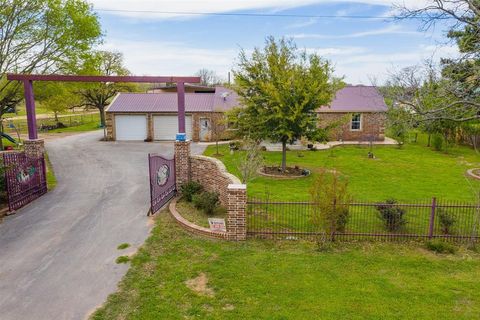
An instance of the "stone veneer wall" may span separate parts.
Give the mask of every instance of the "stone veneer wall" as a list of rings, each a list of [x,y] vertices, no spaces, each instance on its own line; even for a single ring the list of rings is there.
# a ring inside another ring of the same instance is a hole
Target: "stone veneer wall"
[[[227,172],[227,171],[223,163],[217,159],[199,155],[190,156],[190,178],[192,181],[196,181],[203,185],[206,191],[217,192],[219,195],[220,201],[223,206],[228,206],[228,187],[231,183],[236,185],[241,184],[241,181],[235,176]]]
[[[346,141],[351,141],[366,140],[370,136],[374,136],[376,141],[383,141],[385,137],[386,114],[382,112],[376,113],[362,113],[362,126],[361,130],[355,131],[350,130],[351,120],[351,113],[327,112],[319,112],[320,126],[325,126],[326,124],[338,121],[342,123],[338,128],[332,130],[329,137],[331,141],[337,141],[341,140]]]
[[[110,141],[114,140],[114,114],[112,113],[106,112],[105,115],[106,134],[106,139]]]

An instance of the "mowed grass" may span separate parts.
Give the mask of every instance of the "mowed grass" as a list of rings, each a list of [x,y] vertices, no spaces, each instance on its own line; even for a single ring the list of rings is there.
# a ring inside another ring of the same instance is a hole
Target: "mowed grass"
[[[313,243],[300,242],[249,241],[242,243],[225,242],[204,239],[190,235],[175,224],[166,211],[158,215],[155,229],[146,243],[132,259],[130,269],[120,284],[118,292],[110,296],[105,304],[92,315],[92,319],[324,319],[475,319],[480,313],[480,258],[478,254],[462,249],[456,255],[436,255],[415,245],[386,243],[358,243],[338,244],[331,252],[319,252]],[[186,285],[189,280],[202,278],[207,281],[193,281],[198,287],[192,290]]]
[[[287,166],[293,166],[297,165],[311,170],[313,175],[305,178],[290,180],[282,180],[264,177],[258,177],[248,183],[248,196],[257,197],[279,200],[308,200],[308,193],[313,180],[322,168],[337,169],[349,182],[349,190],[355,200],[381,201],[391,197],[403,202],[425,200],[434,197],[448,200],[473,201],[480,190],[480,181],[467,178],[465,174],[467,169],[480,166],[480,154],[465,146],[457,146],[450,148],[448,153],[441,151],[435,151],[425,146],[425,140],[417,143],[411,143],[399,148],[395,146],[376,146],[372,149],[376,159],[370,159],[366,156],[369,150],[367,146],[342,146],[329,150],[299,152],[295,151],[288,151],[287,158]],[[232,156],[227,145],[222,145],[220,152],[224,155],[219,158],[231,173],[239,176],[238,165],[242,152],[237,150]],[[281,164],[281,152],[263,152],[264,159],[266,164]],[[214,146],[210,146],[205,150],[205,155],[212,156],[216,153]]]

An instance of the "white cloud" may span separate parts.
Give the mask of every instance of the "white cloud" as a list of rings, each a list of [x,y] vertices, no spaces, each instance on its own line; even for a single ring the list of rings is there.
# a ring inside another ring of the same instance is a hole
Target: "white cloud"
[[[396,34],[415,35],[422,36],[424,33],[413,31],[408,31],[404,30],[401,26],[397,25],[391,25],[383,28],[347,34],[339,35],[311,33],[304,33],[288,35],[286,36],[296,39],[335,39],[358,38],[372,36],[384,35],[389,34]]]
[[[183,14],[181,12],[195,12],[200,13],[204,12],[215,13],[220,13],[251,10],[271,10],[276,11],[316,4],[329,3],[348,3],[355,2],[360,4],[379,5],[390,7],[393,2],[400,2],[412,7],[417,7],[427,1],[425,0],[357,0],[353,1],[349,0],[337,0],[333,1],[325,0],[229,0],[205,0],[201,1],[189,0],[170,0],[166,1],[146,0],[90,0],[96,9],[115,10],[120,11],[112,11],[109,13],[121,16],[133,18],[150,19],[167,19],[183,17],[184,18],[194,18],[195,16]],[[177,12],[173,14],[146,13],[146,11],[156,11]],[[136,12],[125,12],[127,11],[138,11]]]
[[[179,42],[132,41],[120,39],[108,39],[106,43],[103,45],[103,49],[120,51],[124,54],[125,64],[130,71],[134,74],[141,75],[167,75],[190,76],[203,67],[216,71],[219,76],[226,78],[227,72],[231,69],[238,54],[238,50],[234,49],[207,49],[191,47]]]
[[[229,71],[235,66],[235,62],[239,52],[238,48],[210,49],[192,47],[187,44],[175,42],[128,41],[121,39],[110,39],[104,44],[103,49],[120,51],[124,53],[126,65],[133,74],[140,75],[172,75],[187,76],[192,75],[201,68],[213,69],[221,77],[226,78]],[[437,60],[441,57],[455,56],[458,52],[455,47],[425,45],[421,45],[406,52],[386,53],[373,53],[365,47],[346,46],[342,47],[309,47],[305,48],[308,53],[317,53],[329,59],[335,66],[335,74],[339,76],[345,75],[345,80],[350,83],[357,84],[357,83],[370,84],[370,77],[376,77],[380,83],[387,79],[389,71],[407,66],[418,64],[424,60],[431,58]],[[246,53],[251,52],[250,48],[246,48]]]
[[[294,23],[290,24],[285,27],[287,29],[291,29],[302,28],[316,24],[318,21],[318,19],[316,18],[311,18],[306,21]]]

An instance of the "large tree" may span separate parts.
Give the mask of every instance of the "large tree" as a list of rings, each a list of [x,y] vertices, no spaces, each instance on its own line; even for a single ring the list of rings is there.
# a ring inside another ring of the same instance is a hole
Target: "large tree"
[[[203,68],[198,71],[195,75],[201,78],[201,82],[200,83],[201,85],[210,86],[214,86],[222,83],[221,78],[219,77],[215,71]]]
[[[242,49],[239,58],[238,68],[234,71],[235,81],[235,88],[244,107],[233,112],[234,123],[240,134],[254,140],[261,140],[265,139],[282,143],[282,161],[281,168],[284,172],[286,168],[286,156],[287,144],[304,137],[312,141],[321,141],[327,138],[326,131],[318,126],[319,120],[316,111],[319,107],[329,105],[336,92],[342,85],[342,81],[332,75],[333,68],[328,61],[324,60],[316,54],[307,54],[305,50],[299,50],[292,41],[283,39],[277,41],[272,37],[268,37],[264,49],[256,48],[249,57]]]
[[[421,121],[433,119],[462,122],[480,119],[480,0],[429,0],[425,6],[418,8],[411,8],[404,5],[398,7],[399,11],[398,17],[403,19],[410,18],[419,18],[422,22],[422,28],[427,29],[440,22],[447,25],[447,38],[453,41],[457,44],[460,54],[459,58],[441,59],[441,69],[438,73],[442,76],[437,79],[435,86],[429,86],[432,68],[424,68],[418,73],[413,73],[409,70],[400,72],[395,75],[392,84],[397,85],[405,89],[402,95],[402,103],[408,103]],[[436,96],[438,103],[432,107],[428,101],[424,101],[423,97],[431,98],[432,94]]]
[[[99,21],[91,6],[87,1],[81,0],[0,0],[0,121],[5,111],[22,100],[22,89],[18,82],[10,82],[6,80],[6,73],[40,73],[69,72],[68,68],[72,66],[90,51],[93,46],[100,42],[102,34]]]
[[[93,83],[91,84],[87,84],[81,89],[78,92],[82,99],[84,104],[88,107],[95,108],[99,110],[101,122],[101,126],[105,127],[105,109],[108,105],[113,97],[120,91],[130,91],[134,90],[134,86],[129,84],[117,83]],[[115,76],[120,75],[129,75],[130,73],[123,64],[123,56],[120,52],[98,51],[93,54],[85,61],[82,73],[93,75]]]

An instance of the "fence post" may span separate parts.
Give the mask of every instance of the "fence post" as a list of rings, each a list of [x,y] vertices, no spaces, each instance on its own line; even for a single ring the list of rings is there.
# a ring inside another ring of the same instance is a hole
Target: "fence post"
[[[433,197],[432,199],[431,212],[429,226],[429,232],[428,236],[430,240],[433,236],[435,219],[436,203],[436,197]]]

